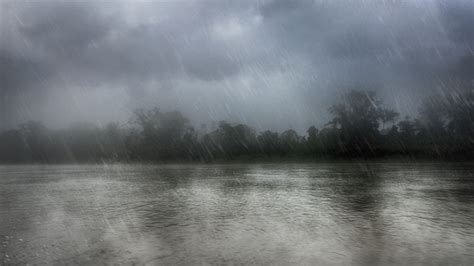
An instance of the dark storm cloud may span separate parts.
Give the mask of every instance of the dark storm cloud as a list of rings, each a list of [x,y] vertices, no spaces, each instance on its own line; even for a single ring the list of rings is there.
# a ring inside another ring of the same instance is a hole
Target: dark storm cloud
[[[449,35],[453,41],[458,42],[464,43],[472,47],[474,44],[474,2],[469,0],[458,0],[454,1],[439,1],[440,9],[442,16],[443,22],[447,30]]]
[[[373,66],[383,63],[391,63],[397,61],[406,61],[409,66],[412,60],[416,63],[427,58],[427,52],[435,53],[433,47],[439,50],[445,50],[453,48],[446,42],[443,29],[434,24],[437,18],[429,6],[423,6],[411,5],[406,2],[398,1],[370,5],[370,1],[364,2],[350,1],[346,2],[336,1],[332,2],[322,1],[272,1],[262,7],[260,12],[270,19],[269,27],[275,27],[280,37],[290,49],[299,49],[308,56],[312,56],[315,63],[329,61],[340,60],[341,63],[362,62],[369,58]],[[420,59],[419,52],[424,52]]]
[[[440,74],[443,82],[442,86],[449,88],[450,81],[455,81],[460,82],[464,86],[469,88],[469,85],[474,85],[474,2],[466,0],[457,0],[459,1],[447,2],[439,2],[440,7],[441,19],[449,37],[457,46],[459,52],[464,54],[457,59],[459,60],[448,66],[449,70]],[[447,80],[448,84],[443,83]]]
[[[262,14],[274,21],[278,21],[276,30],[283,38],[286,46],[297,50],[313,60],[314,71],[329,80],[325,86],[336,92],[341,89],[366,88],[378,91],[391,104],[397,106],[402,113],[410,113],[414,112],[421,97],[438,92],[439,84],[457,76],[472,77],[472,71],[466,62],[472,51],[472,22],[474,9],[472,2],[464,1],[435,2],[429,1],[356,1],[334,2],[322,1],[272,1],[262,8]],[[307,93],[314,95],[308,99],[318,98],[319,90],[311,90]],[[322,85],[316,81],[315,87]]]
[[[44,62],[39,62],[29,58],[25,58],[10,54],[0,50],[0,82],[3,92],[10,89],[21,88],[40,87],[44,81],[44,77],[50,75],[49,68]]]
[[[84,49],[92,43],[98,41],[105,36],[110,31],[113,20],[102,17],[96,10],[92,4],[85,2],[62,2],[56,3],[40,2],[26,8],[23,12],[35,16],[31,20],[24,23],[20,28],[26,37],[33,43],[44,49],[62,53],[73,53],[75,49]]]
[[[111,2],[94,3],[85,1],[73,2],[42,2],[27,2],[13,15],[23,21],[17,25],[21,37],[35,47],[31,54],[41,53],[44,57],[45,67],[53,68],[53,72],[60,72],[72,82],[124,82],[123,79],[134,80],[153,78],[161,78],[176,75],[186,74],[201,79],[208,80],[219,79],[237,73],[239,61],[228,54],[228,50],[209,38],[206,26],[206,18],[202,17],[208,13],[191,16],[187,22],[184,14],[174,18],[169,18],[160,23],[138,23],[131,25],[120,16],[122,11]],[[149,3],[151,9],[159,9],[159,3]],[[183,9],[188,11],[191,7]]]
[[[355,87],[377,90],[390,103],[406,113],[415,110],[420,97],[433,92],[434,83],[457,75],[469,79],[473,42],[473,3],[467,0],[445,1],[303,1],[266,0],[262,1],[159,1],[143,2],[121,1],[44,1],[22,2],[6,1],[2,3],[0,28],[2,32],[0,64],[2,72],[2,90],[10,89],[20,93],[36,88],[35,93],[20,99],[30,106],[37,106],[45,114],[52,113],[50,109],[72,106],[78,110],[65,112],[71,114],[83,112],[86,117],[94,111],[94,117],[113,118],[126,115],[129,110],[137,107],[155,105],[179,109],[198,121],[226,119],[245,121],[258,126],[281,129],[289,126],[304,127],[312,123],[323,123],[328,103],[343,90]],[[59,99],[62,107],[45,107],[38,98],[40,88],[47,95]],[[74,119],[65,116],[54,120],[67,120]],[[125,105],[119,112],[117,105]],[[109,103],[97,99],[107,99]]]

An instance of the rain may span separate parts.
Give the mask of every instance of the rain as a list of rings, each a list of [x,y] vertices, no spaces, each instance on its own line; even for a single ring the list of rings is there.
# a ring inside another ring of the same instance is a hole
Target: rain
[[[185,265],[204,264],[354,264],[358,265],[413,264],[473,264],[474,228],[474,2],[469,0],[238,0],[116,1],[0,0],[0,264],[93,264]]]

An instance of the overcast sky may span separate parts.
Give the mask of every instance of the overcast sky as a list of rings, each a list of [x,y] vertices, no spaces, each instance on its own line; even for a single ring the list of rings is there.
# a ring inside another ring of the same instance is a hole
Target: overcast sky
[[[163,110],[180,110],[197,125],[222,120],[247,123],[258,129],[281,130],[292,127],[302,132],[311,125],[323,126],[328,118],[327,108],[345,89],[360,88],[375,90],[389,105],[403,114],[414,114],[423,96],[450,89],[446,82],[454,77],[468,80],[474,78],[474,0],[429,1],[425,0],[388,1],[378,0],[324,0],[309,1],[281,0],[255,1],[187,0],[165,1],[18,1],[0,0],[0,72],[1,122],[5,128],[30,119],[41,120],[50,127],[64,127],[76,121],[90,121],[100,125],[112,120],[126,121],[133,109],[157,106]]]

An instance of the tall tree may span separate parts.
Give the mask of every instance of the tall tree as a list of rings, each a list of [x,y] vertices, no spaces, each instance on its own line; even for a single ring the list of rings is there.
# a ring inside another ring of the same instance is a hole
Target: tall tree
[[[329,110],[334,117],[329,123],[334,128],[338,130],[341,144],[341,152],[352,154],[368,155],[375,152],[377,145],[379,122],[382,116],[381,108],[382,102],[377,97],[375,92],[371,91],[365,91],[353,90],[344,95],[341,102],[332,106]]]
[[[157,108],[149,110],[137,110],[134,114],[132,121],[140,127],[142,139],[142,149],[144,153],[144,156],[160,159],[169,159],[176,158],[181,150],[180,146],[185,133],[191,127],[188,119],[184,117],[179,111],[162,112]]]

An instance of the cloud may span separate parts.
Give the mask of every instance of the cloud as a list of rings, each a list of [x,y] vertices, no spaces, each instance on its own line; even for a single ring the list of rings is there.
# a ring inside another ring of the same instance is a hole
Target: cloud
[[[472,48],[474,44],[474,27],[471,25],[474,25],[474,2],[467,0],[457,0],[448,2],[444,1],[439,1],[439,4],[443,22],[443,24],[448,32],[448,34],[453,41],[462,43],[468,45]]]
[[[4,52],[0,50],[0,82],[3,91],[11,90],[21,88],[40,87],[44,80],[43,78],[50,75],[49,68],[42,62],[35,61],[34,59],[28,58],[24,58]]]
[[[20,28],[25,37],[32,43],[44,49],[61,53],[72,53],[77,49],[85,49],[94,43],[99,41],[109,33],[113,19],[109,19],[98,12],[91,3],[85,2],[59,2],[55,3],[45,2],[38,2],[27,6],[23,11],[23,17],[28,17],[28,21],[22,24]]]
[[[222,119],[249,121],[257,126],[281,129],[291,126],[302,128],[314,123],[324,124],[326,106],[344,90],[356,87],[376,90],[392,105],[407,113],[414,112],[420,97],[433,92],[435,83],[457,75],[467,77],[471,74],[468,61],[473,49],[472,14],[474,10],[473,4],[468,0],[444,1],[338,1],[308,0],[288,1],[276,0],[252,1],[157,1],[137,2],[125,1],[2,1],[0,50],[1,90],[18,95],[16,99],[35,109],[32,119],[47,119],[53,113],[63,113],[63,117],[54,116],[58,124],[81,118],[73,114],[94,110],[96,117],[115,119],[124,116],[134,108],[156,105],[179,109],[196,118],[198,123]],[[18,108],[11,108],[7,112],[13,122]],[[108,98],[104,103],[90,99],[95,95]],[[58,104],[45,104],[42,99],[58,99]],[[114,103],[125,105],[119,109]]]

